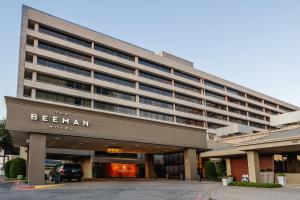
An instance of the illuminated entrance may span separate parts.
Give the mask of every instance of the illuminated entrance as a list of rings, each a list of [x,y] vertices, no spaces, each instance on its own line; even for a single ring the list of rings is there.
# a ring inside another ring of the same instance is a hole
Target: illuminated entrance
[[[111,177],[137,177],[137,165],[135,164],[127,164],[111,163],[109,172]]]

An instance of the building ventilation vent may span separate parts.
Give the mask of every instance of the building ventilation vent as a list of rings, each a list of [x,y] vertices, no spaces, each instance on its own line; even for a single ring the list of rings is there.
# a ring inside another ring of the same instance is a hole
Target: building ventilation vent
[[[169,59],[173,61],[184,65],[189,67],[193,67],[194,66],[193,62],[189,61],[173,55],[165,52],[163,51],[157,54],[160,56],[168,59]]]

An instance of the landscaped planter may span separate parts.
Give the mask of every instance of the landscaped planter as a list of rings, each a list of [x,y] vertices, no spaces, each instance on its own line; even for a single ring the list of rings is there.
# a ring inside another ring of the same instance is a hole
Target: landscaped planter
[[[263,183],[274,183],[274,172],[270,171],[266,172],[260,172],[260,181]]]
[[[229,183],[233,182],[233,177],[231,176],[229,176],[225,178],[222,178],[222,184],[223,186],[227,186]]]
[[[287,185],[286,184],[286,176],[284,175],[279,175],[277,176],[278,182],[279,184],[283,186]]]

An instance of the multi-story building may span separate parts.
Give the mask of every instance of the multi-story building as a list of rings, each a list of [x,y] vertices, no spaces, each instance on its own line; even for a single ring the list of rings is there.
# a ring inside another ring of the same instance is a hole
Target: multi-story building
[[[109,151],[108,147],[117,147],[125,152],[152,153],[164,154],[178,152],[173,155],[165,157],[165,164],[169,163],[171,167],[165,168],[178,175],[184,168],[186,179],[194,179],[196,172],[196,153],[206,148],[206,129],[212,136],[216,133],[215,129],[237,123],[250,126],[256,131],[271,129],[269,116],[299,109],[297,107],[194,68],[193,63],[165,52],[156,53],[50,15],[34,9],[23,6],[22,19],[17,94],[17,98],[7,97],[7,127],[18,145],[26,146],[29,140],[29,178],[32,183],[41,183],[41,177],[45,148],[67,148]],[[153,157],[145,155],[146,177],[151,175]],[[82,164],[91,171],[93,159]],[[34,151],[38,156],[30,156],[30,147]],[[71,116],[73,120],[72,125],[67,117]],[[92,172],[86,172],[87,176],[91,177]],[[81,122],[75,118],[86,119]],[[172,167],[172,163],[177,163],[176,167]],[[94,138],[93,140],[85,139],[85,137]],[[86,143],[95,141],[94,145]],[[108,145],[107,140],[112,140]],[[39,179],[35,179],[38,173]],[[38,163],[33,167],[33,163]]]
[[[40,20],[28,19],[28,25],[22,32],[23,42],[21,46],[17,96],[75,105],[114,113],[120,113],[137,117],[191,126],[195,126],[207,128],[209,133],[215,133],[214,129],[220,128],[235,123],[251,126],[256,132],[265,129],[273,129],[270,125],[270,116],[296,110],[298,107],[260,93],[194,68],[193,63],[164,52],[157,54],[153,52],[71,23],[61,19],[41,13]]]

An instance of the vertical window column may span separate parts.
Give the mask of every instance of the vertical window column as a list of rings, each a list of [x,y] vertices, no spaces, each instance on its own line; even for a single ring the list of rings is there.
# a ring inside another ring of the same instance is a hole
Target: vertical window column
[[[39,29],[39,24],[38,23],[34,23],[34,31],[38,31]]]
[[[92,43],[91,41],[91,48],[94,49],[94,45],[95,46],[93,41]],[[91,58],[91,62],[94,63],[94,54]]]
[[[32,76],[32,80],[34,86],[37,80],[37,72],[35,71],[33,71]],[[31,98],[34,98],[35,100],[36,96],[36,90],[33,86],[31,94]]]
[[[92,84],[91,87],[91,94],[94,95],[94,84]],[[91,108],[94,108],[94,99],[91,99]]]

